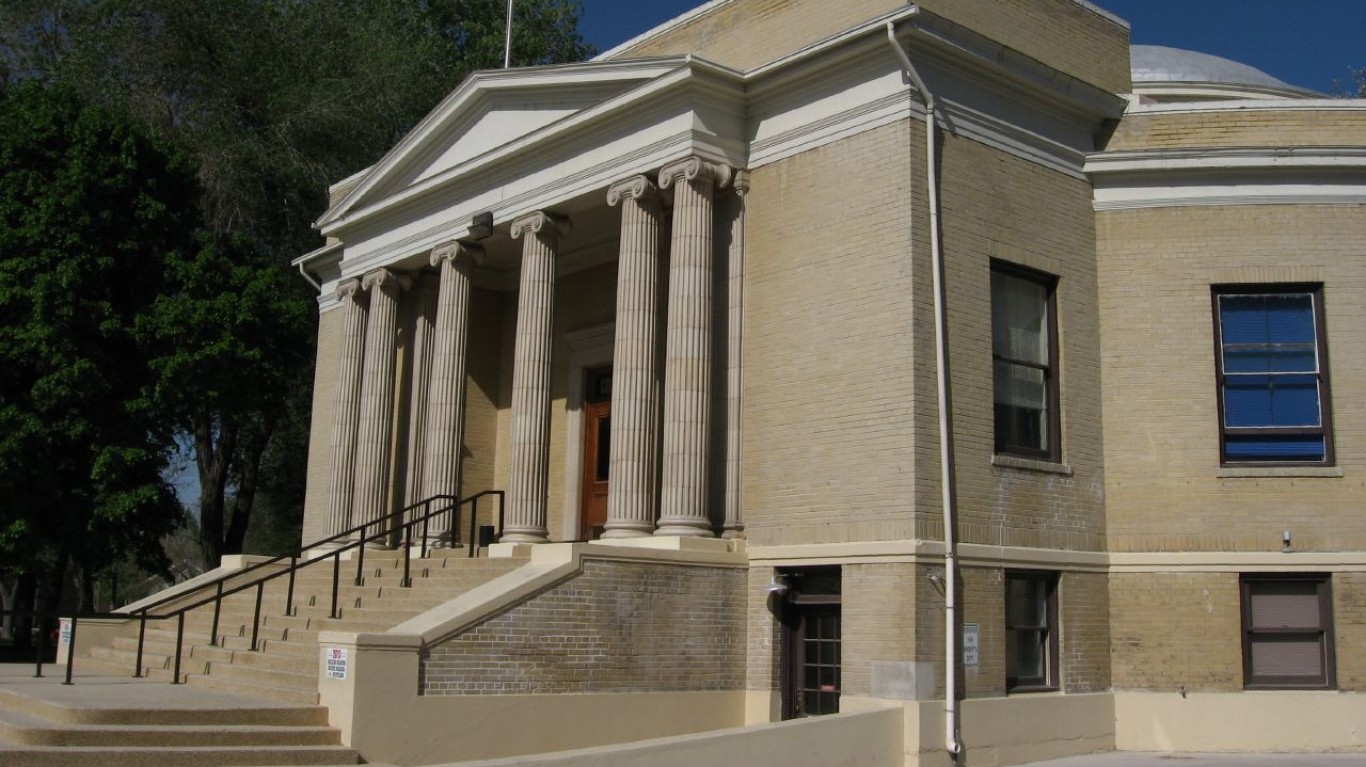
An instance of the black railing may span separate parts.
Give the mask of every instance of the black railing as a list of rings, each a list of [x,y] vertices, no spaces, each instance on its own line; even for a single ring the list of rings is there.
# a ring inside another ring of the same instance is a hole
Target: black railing
[[[410,588],[412,550],[415,545],[419,548],[419,558],[425,558],[435,543],[448,543],[453,547],[459,546],[460,508],[470,506],[470,537],[468,557],[477,556],[475,536],[478,526],[479,500],[488,497],[498,497],[498,531],[501,535],[504,518],[503,490],[487,490],[464,499],[454,496],[438,495],[413,504],[388,515],[299,548],[296,553],[274,557],[205,583],[185,593],[174,594],[125,613],[88,613],[71,616],[67,653],[66,683],[70,685],[77,624],[80,619],[103,618],[134,619],[139,621],[134,677],[141,677],[148,621],[178,620],[172,684],[180,684],[186,613],[212,604],[213,614],[209,636],[209,645],[218,646],[218,631],[223,599],[255,588],[255,594],[250,651],[257,651],[265,584],[283,576],[288,578],[284,616],[295,615],[294,596],[297,571],[328,560],[332,562],[330,618],[337,618],[342,554],[356,550],[355,586],[364,586],[364,561],[367,544],[381,541],[387,546],[397,535],[403,556],[402,588]],[[446,532],[432,536],[431,529],[444,518]],[[318,549],[330,549],[321,555],[305,559],[305,552]],[[155,612],[158,608],[186,601],[190,602]],[[41,660],[37,675],[41,676]]]

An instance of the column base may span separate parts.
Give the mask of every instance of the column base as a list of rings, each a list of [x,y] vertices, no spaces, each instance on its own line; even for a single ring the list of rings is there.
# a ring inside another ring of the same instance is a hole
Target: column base
[[[667,520],[660,520],[659,525],[653,534],[658,537],[689,537],[714,538],[715,534],[707,520],[681,519],[669,519]]]
[[[654,534],[655,527],[653,523],[646,522],[636,523],[618,523],[608,522],[601,536],[603,540],[648,537]]]
[[[524,531],[505,531],[499,538],[499,543],[538,544],[544,544],[550,542],[547,531]]]

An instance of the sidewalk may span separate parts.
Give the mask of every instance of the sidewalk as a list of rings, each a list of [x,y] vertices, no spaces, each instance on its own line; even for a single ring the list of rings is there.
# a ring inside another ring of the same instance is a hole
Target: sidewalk
[[[1032,763],[1026,767],[1341,767],[1366,765],[1366,753],[1306,754],[1181,754],[1126,752],[1117,752],[1066,758]]]

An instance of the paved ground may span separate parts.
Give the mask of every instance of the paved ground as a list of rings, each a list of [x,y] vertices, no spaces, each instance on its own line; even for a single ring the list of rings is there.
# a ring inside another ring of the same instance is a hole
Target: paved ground
[[[65,666],[43,666],[44,678],[34,678],[34,666],[30,664],[0,664],[0,692],[8,692],[71,708],[108,709],[183,709],[296,708],[298,704],[282,703],[241,696],[189,685],[172,685],[166,682],[135,678],[81,673],[77,663],[72,686],[63,685]]]
[[[1028,767],[1341,767],[1366,765],[1366,753],[1334,754],[1159,754],[1128,752],[1075,757],[1033,763]]]

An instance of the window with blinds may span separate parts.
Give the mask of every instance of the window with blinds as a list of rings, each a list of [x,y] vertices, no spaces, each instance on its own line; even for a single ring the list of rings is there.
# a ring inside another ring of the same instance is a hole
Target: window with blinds
[[[1057,382],[1057,341],[1053,277],[1002,262],[992,262],[991,290],[995,449],[997,453],[1012,454],[1048,460],[1059,460],[1059,398]]]
[[[1242,584],[1245,686],[1249,688],[1329,688],[1335,685],[1330,579],[1325,575],[1278,575],[1273,576],[1243,576]]]
[[[1321,292],[1319,286],[1294,285],[1290,286],[1240,286],[1216,288],[1214,293],[1218,353],[1217,366],[1221,419],[1221,455],[1224,464],[1331,464],[1332,457]]]

